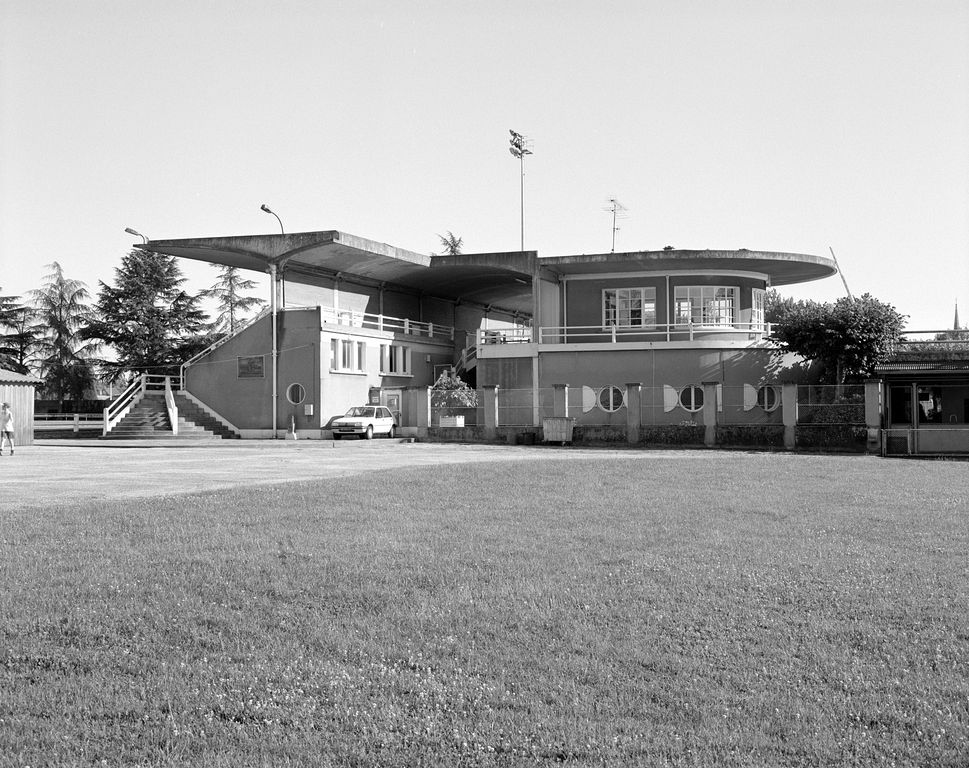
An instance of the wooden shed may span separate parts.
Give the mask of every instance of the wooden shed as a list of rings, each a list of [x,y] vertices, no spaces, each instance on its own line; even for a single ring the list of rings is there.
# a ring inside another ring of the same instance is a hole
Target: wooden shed
[[[13,414],[14,424],[14,441],[16,446],[33,444],[33,431],[35,392],[37,386],[43,383],[41,379],[28,375],[18,373],[0,368],[0,402],[8,403]]]

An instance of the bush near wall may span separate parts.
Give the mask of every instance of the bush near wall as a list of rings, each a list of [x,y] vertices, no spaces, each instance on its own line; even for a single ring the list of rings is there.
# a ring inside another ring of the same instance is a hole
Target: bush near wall
[[[484,427],[472,426],[466,426],[464,427],[447,428],[433,427],[428,428],[427,439],[433,442],[485,442]]]
[[[784,426],[775,424],[762,424],[760,425],[719,425],[716,430],[716,442],[718,446],[766,447],[775,448],[784,448]]]
[[[705,429],[703,425],[690,422],[685,424],[641,426],[640,440],[647,445],[670,446],[704,446]]]
[[[627,442],[627,432],[625,426],[594,425],[575,425],[573,429],[573,443],[588,444],[611,444]]]
[[[795,442],[797,447],[819,450],[853,451],[864,452],[867,448],[867,429],[865,424],[864,401],[853,395],[829,404],[812,407],[806,414],[801,414],[799,408],[799,419],[795,432]]]
[[[818,450],[865,452],[867,448],[867,427],[848,424],[838,425],[834,424],[818,425],[807,424],[797,426],[795,432],[795,439],[796,447]]]

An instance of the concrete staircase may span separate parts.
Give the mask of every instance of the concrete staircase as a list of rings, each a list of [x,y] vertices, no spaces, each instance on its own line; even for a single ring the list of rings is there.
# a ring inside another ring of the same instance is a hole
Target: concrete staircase
[[[126,439],[143,440],[150,439],[211,440],[226,438],[239,438],[236,434],[206,413],[193,402],[184,396],[175,394],[175,400],[178,411],[178,435],[173,435],[171,425],[166,406],[164,394],[146,392],[142,398],[136,403],[119,423],[106,435],[104,439]]]
[[[178,431],[178,437],[215,437],[223,439],[240,439],[239,435],[206,412],[193,401],[182,395],[175,392],[174,397],[178,413],[179,426]]]

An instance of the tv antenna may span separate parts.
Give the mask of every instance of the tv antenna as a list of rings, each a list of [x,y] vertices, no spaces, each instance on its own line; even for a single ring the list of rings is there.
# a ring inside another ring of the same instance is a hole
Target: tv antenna
[[[620,230],[617,224],[617,219],[623,219],[627,217],[628,210],[617,198],[609,198],[609,206],[602,210],[612,213],[612,248],[611,252],[615,253],[615,246],[616,232]]]

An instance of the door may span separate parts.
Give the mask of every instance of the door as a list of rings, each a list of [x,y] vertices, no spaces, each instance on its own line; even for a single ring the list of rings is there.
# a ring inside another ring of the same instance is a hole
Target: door
[[[380,395],[380,404],[388,408],[393,415],[395,423],[398,427],[401,426],[401,410],[402,390],[398,389],[382,389]]]

